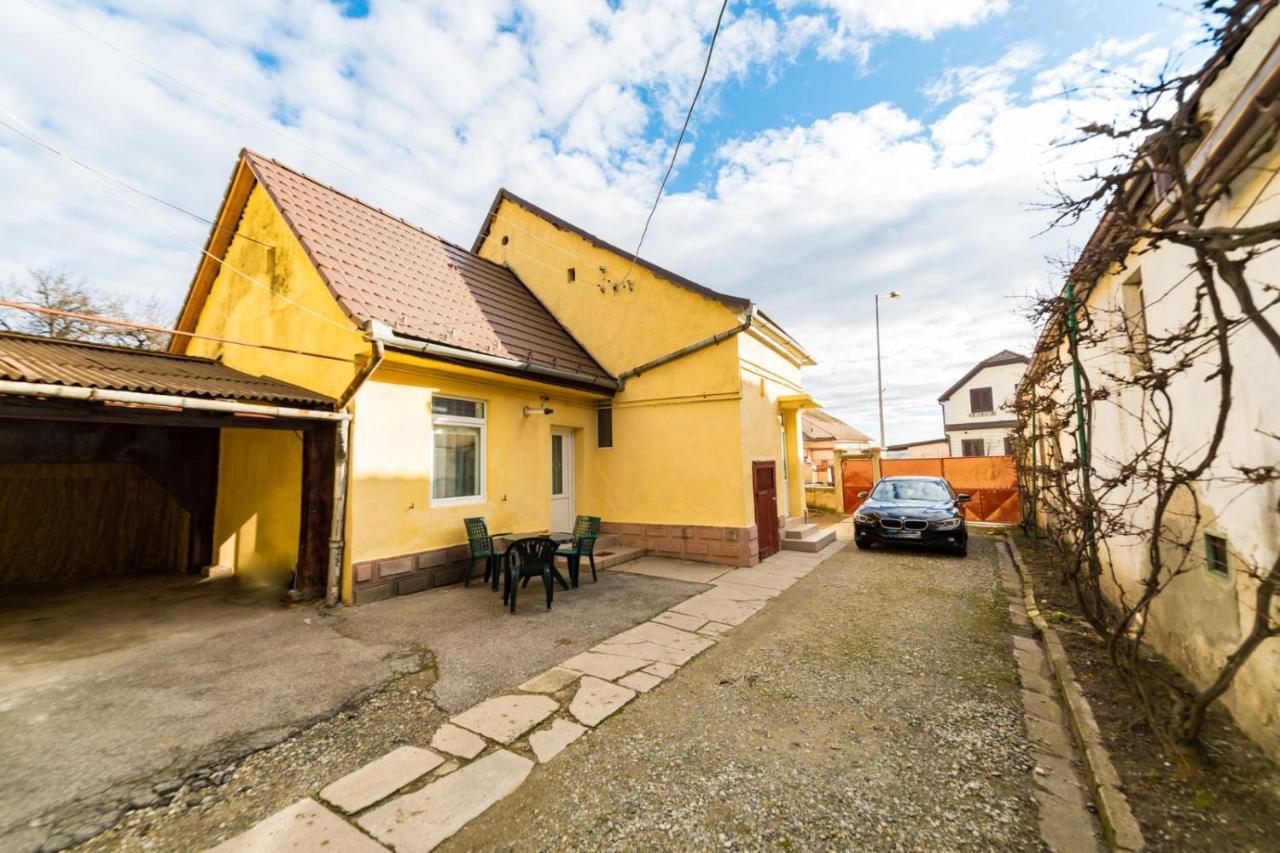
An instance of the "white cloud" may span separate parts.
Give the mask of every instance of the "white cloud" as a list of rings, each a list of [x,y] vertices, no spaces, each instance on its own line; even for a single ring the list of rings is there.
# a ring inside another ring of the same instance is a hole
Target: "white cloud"
[[[213,216],[238,148],[251,146],[468,246],[496,187],[504,184],[621,245],[637,237],[701,67],[717,0],[667,0],[614,4],[598,0],[378,0],[367,19],[346,20],[325,0],[132,0],[107,11],[67,3],[53,6],[64,17],[229,105],[232,111],[129,59],[26,3],[0,4],[0,27],[10,38],[0,61],[0,103],[71,153],[203,216]],[[929,87],[933,113],[916,117],[890,102],[731,140],[715,149],[715,170],[702,188],[664,198],[645,254],[716,288],[752,297],[806,343],[821,362],[810,378],[816,394],[868,433],[874,426],[872,294],[898,288],[905,295],[882,312],[890,440],[925,438],[941,429],[934,398],[975,360],[1031,338],[1012,297],[1046,285],[1044,255],[1056,252],[1064,238],[1033,239],[1045,218],[1027,207],[1052,172],[1053,142],[1072,126],[1072,116],[1113,110],[1117,95],[1082,86],[1099,60],[1140,72],[1157,60],[1149,45],[1107,43],[1049,70],[1035,45],[1019,45],[990,66],[954,69]],[[175,311],[187,287],[208,227],[154,204],[118,194],[0,129],[0,275],[0,283],[32,266],[69,265],[103,287],[156,295]],[[806,53],[863,60],[879,34],[925,37],[1002,13],[1006,1],[782,3],[781,18],[744,5],[727,18],[702,110],[716,110],[716,83],[777,70]],[[711,145],[694,135],[689,148]]]

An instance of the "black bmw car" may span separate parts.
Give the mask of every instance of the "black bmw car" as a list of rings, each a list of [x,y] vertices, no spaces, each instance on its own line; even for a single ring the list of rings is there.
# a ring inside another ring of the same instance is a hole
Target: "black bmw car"
[[[956,493],[944,478],[919,476],[895,476],[881,479],[869,493],[860,493],[866,499],[853,516],[855,543],[859,549],[867,549],[876,543],[898,543],[939,547],[962,556],[967,553],[967,531],[961,505],[971,499],[969,495]]]

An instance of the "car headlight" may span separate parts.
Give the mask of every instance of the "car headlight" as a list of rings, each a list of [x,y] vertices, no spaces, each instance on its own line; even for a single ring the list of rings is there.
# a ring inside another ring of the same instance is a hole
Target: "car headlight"
[[[958,528],[963,523],[963,519],[959,518],[949,518],[930,521],[929,525],[931,529],[940,530],[948,530]]]
[[[874,523],[878,521],[878,515],[872,514],[855,513],[854,518],[856,522],[865,523]]]

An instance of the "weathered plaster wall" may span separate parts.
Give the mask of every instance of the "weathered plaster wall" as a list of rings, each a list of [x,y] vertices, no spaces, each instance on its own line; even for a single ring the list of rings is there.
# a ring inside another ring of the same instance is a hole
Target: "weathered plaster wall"
[[[238,577],[250,583],[281,588],[287,587],[297,562],[301,505],[302,437],[291,430],[222,429],[221,434],[218,487],[214,531],[214,554],[218,565],[233,569]]]

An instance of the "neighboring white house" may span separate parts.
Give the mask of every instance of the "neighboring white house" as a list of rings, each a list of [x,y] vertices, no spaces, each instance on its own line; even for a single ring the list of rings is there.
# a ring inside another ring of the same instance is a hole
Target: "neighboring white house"
[[[801,413],[804,459],[807,475],[806,482],[834,485],[834,461],[837,453],[853,454],[866,452],[871,442],[870,437],[839,419],[822,410],[806,410]]]
[[[946,457],[950,455],[948,441],[945,437],[941,438],[908,442],[889,446],[885,449],[884,458],[890,459],[897,458],[935,458]]]
[[[1012,454],[1011,433],[1017,422],[1008,408],[1029,362],[1028,357],[1008,350],[1004,350],[975,365],[939,398],[943,413],[944,430],[950,456],[987,456]]]

